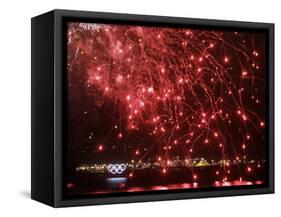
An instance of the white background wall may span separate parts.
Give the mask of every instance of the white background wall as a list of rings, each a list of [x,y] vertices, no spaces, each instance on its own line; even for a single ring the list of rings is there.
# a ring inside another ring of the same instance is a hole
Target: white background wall
[[[270,213],[275,216],[280,215],[280,166],[280,162],[281,122],[281,101],[278,97],[281,92],[280,61],[281,47],[280,43],[281,33],[280,27],[281,19],[279,0],[255,1],[238,0],[226,1],[213,0],[209,1],[195,0],[162,0],[158,1],[154,0],[127,0],[123,1],[119,0],[39,0],[11,0],[7,1],[1,0],[0,6],[0,112],[0,216],[18,216],[23,215],[44,217],[45,216],[114,216],[118,215],[127,216],[216,216],[266,216]],[[276,55],[276,164],[276,194],[272,195],[247,196],[220,198],[173,201],[103,206],[56,209],[51,208],[29,199],[30,193],[30,18],[55,8],[115,12],[189,17],[268,22],[276,22],[276,41],[275,45]]]

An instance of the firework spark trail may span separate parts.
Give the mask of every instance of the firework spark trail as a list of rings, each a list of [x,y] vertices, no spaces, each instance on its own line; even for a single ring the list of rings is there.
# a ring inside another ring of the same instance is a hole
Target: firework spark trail
[[[178,147],[182,152],[182,158],[190,159],[194,154],[198,146],[209,145],[221,148],[221,159],[228,155],[226,146],[234,152],[238,158],[246,157],[246,142],[252,137],[248,133],[248,127],[254,128],[262,137],[265,124],[264,115],[256,112],[254,108],[245,107],[244,102],[250,100],[244,97],[250,95],[257,105],[261,103],[261,99],[255,97],[256,82],[264,83],[264,78],[260,74],[260,57],[259,52],[243,43],[243,34],[235,32],[226,32],[172,28],[139,27],[135,26],[95,24],[89,27],[85,24],[71,23],[68,28],[68,48],[73,55],[68,55],[68,74],[74,73],[72,66],[85,59],[82,69],[88,78],[85,84],[88,94],[94,97],[98,94],[102,95],[101,100],[115,102],[114,111],[121,115],[108,133],[103,139],[105,145],[110,138],[116,137],[123,141],[132,132],[142,131],[154,141],[146,152],[142,151],[140,146],[135,148],[133,159],[143,159],[152,149],[158,149],[158,154],[154,157],[168,164],[171,150]],[[230,125],[234,122],[241,127],[241,137],[239,146],[237,146],[237,138],[233,138]],[[242,151],[238,147],[242,145]]]

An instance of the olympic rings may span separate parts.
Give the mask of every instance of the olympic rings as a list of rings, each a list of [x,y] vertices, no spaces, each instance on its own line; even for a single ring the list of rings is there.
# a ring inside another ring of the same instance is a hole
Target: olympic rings
[[[113,174],[119,174],[123,173],[126,169],[126,165],[124,164],[109,164],[107,167],[108,171]]]

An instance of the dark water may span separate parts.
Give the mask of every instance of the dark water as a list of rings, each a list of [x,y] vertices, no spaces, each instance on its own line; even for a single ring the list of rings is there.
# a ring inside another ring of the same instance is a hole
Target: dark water
[[[240,168],[233,166],[224,169],[223,167],[215,166],[210,167],[191,168],[170,168],[165,174],[159,169],[155,169],[136,171],[134,172],[132,177],[130,177],[128,172],[121,175],[84,173],[78,172],[74,173],[71,182],[68,183],[67,194],[72,195],[80,195],[99,194],[117,192],[136,192],[158,190],[185,189],[196,188],[231,186],[258,185],[265,184],[266,179],[265,176],[265,170],[263,167],[257,168],[251,167],[252,169],[249,173],[246,166]]]

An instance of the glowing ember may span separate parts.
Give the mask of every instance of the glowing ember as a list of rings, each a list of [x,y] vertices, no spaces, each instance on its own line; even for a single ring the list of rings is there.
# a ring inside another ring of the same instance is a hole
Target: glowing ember
[[[102,151],[103,149],[103,145],[99,145],[98,148],[99,151]]]

